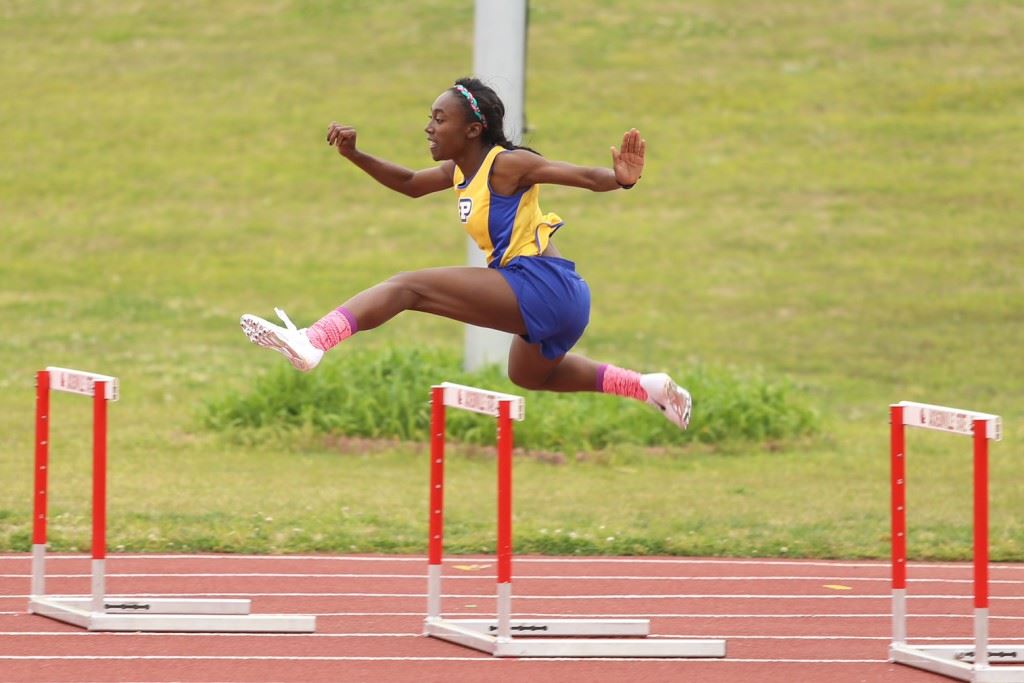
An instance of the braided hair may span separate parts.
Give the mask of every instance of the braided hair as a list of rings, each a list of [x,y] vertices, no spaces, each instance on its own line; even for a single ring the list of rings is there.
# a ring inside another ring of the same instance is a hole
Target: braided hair
[[[481,137],[486,144],[500,146],[506,149],[523,149],[539,155],[540,153],[530,147],[516,145],[507,139],[504,130],[505,106],[495,91],[479,79],[470,77],[465,77],[457,80],[452,89],[455,93],[459,93],[455,86],[461,86],[470,92],[475,99],[479,110],[479,117],[467,98],[460,96],[459,100],[463,103],[467,119],[471,121],[481,121],[484,125]]]

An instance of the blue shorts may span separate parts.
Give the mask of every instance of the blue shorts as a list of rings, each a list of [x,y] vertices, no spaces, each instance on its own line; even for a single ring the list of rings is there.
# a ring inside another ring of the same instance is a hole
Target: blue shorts
[[[561,258],[534,256],[513,258],[506,266],[496,268],[505,278],[515,293],[527,331],[523,338],[531,344],[540,343],[542,355],[549,360],[555,360],[566,354],[581,337],[589,321],[590,303],[589,285],[575,272],[575,263]]]

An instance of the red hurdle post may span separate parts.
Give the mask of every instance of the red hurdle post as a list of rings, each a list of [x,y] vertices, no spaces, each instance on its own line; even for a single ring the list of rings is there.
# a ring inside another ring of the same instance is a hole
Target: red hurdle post
[[[507,639],[511,638],[511,570],[512,548],[512,446],[513,440],[509,401],[502,400],[498,402],[497,442],[498,458],[497,552],[498,639]]]
[[[250,615],[250,600],[201,599],[168,597],[120,596],[111,601],[105,593],[105,567],[106,555],[108,402],[119,400],[119,383],[116,377],[66,368],[51,366],[37,373],[32,588],[28,609],[31,613],[95,631],[184,632],[311,632],[315,630],[315,617],[298,615]],[[47,484],[49,453],[50,391],[91,396],[93,408],[92,537],[91,551],[92,573],[92,595],[45,595],[45,577]]]
[[[975,666],[988,666],[988,586],[989,556],[988,533],[988,445],[987,420],[975,419],[973,423],[974,479],[974,559],[975,655],[974,660]]]
[[[32,595],[45,595],[45,549],[47,541],[47,516],[48,460],[50,397],[50,373],[46,370],[37,371],[36,381],[35,463],[33,527],[33,568],[31,586]]]
[[[649,619],[552,619],[536,618],[511,620],[513,530],[513,420],[525,419],[525,402],[523,397],[446,382],[432,388],[430,506],[427,616],[424,623],[424,634],[501,657],[725,657],[724,639],[643,639],[650,634]],[[496,547],[497,619],[445,618],[441,615],[441,571],[442,559],[444,414],[446,407],[487,415],[497,420],[497,542]],[[512,630],[533,635],[512,637]]]
[[[444,468],[445,426],[446,419],[444,397],[444,386],[434,386],[431,391],[431,453],[429,513],[428,608],[427,618],[433,620],[440,619],[440,587],[443,550]]]
[[[513,419],[523,419],[524,413],[521,397],[446,382],[431,389],[431,455],[429,509],[427,629],[444,621],[441,615],[441,593],[443,550],[444,497],[444,459],[446,406],[488,415],[497,419],[497,543],[496,547],[498,620],[497,637],[502,640],[511,639],[512,503],[512,491]]]
[[[1001,664],[1024,661],[1024,656],[1016,647],[989,643],[989,488],[989,441],[999,441],[1002,437],[1001,419],[998,415],[921,403],[903,401],[890,406],[891,438],[893,641],[889,653],[892,661],[956,678],[983,683],[999,683],[1024,680],[1024,667],[990,666],[988,661],[996,656]],[[970,645],[920,645],[907,643],[907,587],[906,464],[905,427],[911,427],[973,437],[973,540],[974,642]]]
[[[891,515],[892,529],[891,534],[892,554],[892,609],[893,639],[894,643],[903,643],[906,639],[906,553],[907,549],[906,528],[906,480],[905,457],[905,432],[902,406],[894,405],[890,407],[891,473]]]
[[[92,608],[95,613],[104,611],[106,542],[105,538],[106,520],[106,480],[107,458],[107,381],[98,380],[94,382],[93,393],[93,519],[92,542]]]
[[[107,402],[118,398],[117,378],[64,368],[49,367],[36,373],[35,469],[33,500],[33,547],[31,592],[34,598],[45,596],[45,562],[47,538],[48,476],[50,429],[50,391],[59,391],[91,396],[93,400],[93,433],[92,437],[93,465],[92,592],[91,608],[95,613],[104,611],[106,536]]]

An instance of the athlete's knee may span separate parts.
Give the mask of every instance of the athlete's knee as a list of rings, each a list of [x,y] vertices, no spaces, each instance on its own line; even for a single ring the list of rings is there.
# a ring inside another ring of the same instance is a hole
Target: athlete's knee
[[[402,299],[407,306],[412,306],[423,297],[426,293],[424,284],[416,271],[403,271],[391,276],[383,284],[390,289]]]
[[[531,390],[544,390],[551,373],[543,372],[539,372],[535,369],[518,367],[510,364],[508,371],[508,377],[514,384],[524,389]]]
[[[411,289],[415,287],[416,284],[415,271],[403,271],[395,274],[388,278],[384,283],[391,287],[405,289]]]

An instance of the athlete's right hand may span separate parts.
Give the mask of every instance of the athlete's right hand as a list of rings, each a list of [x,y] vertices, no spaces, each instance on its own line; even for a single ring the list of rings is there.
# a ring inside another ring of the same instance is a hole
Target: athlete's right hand
[[[342,124],[332,122],[328,128],[327,137],[327,143],[336,148],[339,154],[347,158],[354,154],[356,150],[356,140],[357,134],[355,128]]]

